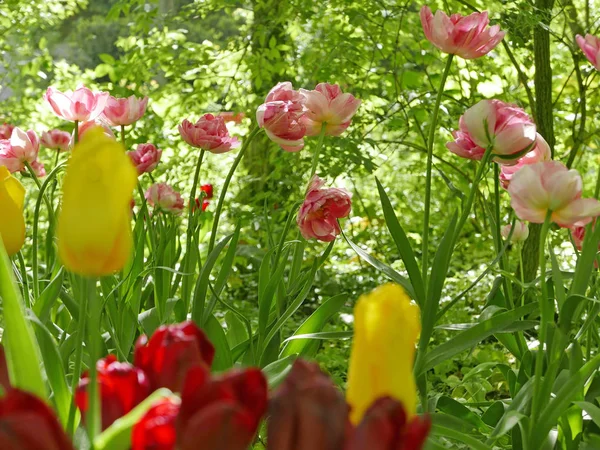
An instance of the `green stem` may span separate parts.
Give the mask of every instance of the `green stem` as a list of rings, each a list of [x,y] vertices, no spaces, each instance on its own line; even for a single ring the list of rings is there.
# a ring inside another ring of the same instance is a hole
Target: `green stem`
[[[433,153],[433,148],[439,110],[447,78],[448,77],[454,55],[449,54],[442,77],[436,99],[435,105],[433,110],[427,143],[427,162],[426,175],[425,198],[424,221],[423,229],[422,252],[422,277],[425,286],[427,285],[428,263],[429,229],[431,198],[432,167]]]
[[[596,184],[594,197],[599,200],[600,196],[600,166],[597,166],[597,171],[598,169]]]
[[[88,297],[89,308],[90,312],[89,317],[88,331],[90,364],[89,371],[90,381],[88,385],[88,408],[86,416],[86,422],[90,443],[101,432],[101,408],[99,392],[99,387],[97,381],[97,370],[96,363],[100,356],[100,335],[101,309],[102,305],[99,298],[96,294],[96,279],[90,278],[86,278],[84,282],[85,284],[84,295]]]
[[[227,190],[233,175],[237,167],[241,161],[247,149],[254,138],[261,130],[261,129],[257,127],[251,131],[232,165],[223,185],[216,208],[212,226],[210,239],[208,249],[208,254],[210,254],[214,246],[221,212]]]
[[[79,141],[79,131],[78,129],[79,125],[79,121],[74,121],[74,142],[76,145]]]
[[[81,297],[80,301],[79,318],[78,326],[76,334],[74,367],[72,375],[71,387],[72,399],[69,411],[67,426],[67,434],[73,438],[75,429],[75,415],[76,411],[75,396],[79,382],[81,372],[83,349],[85,329],[88,310],[88,297],[85,292]]]
[[[320,152],[322,148],[326,131],[327,123],[323,121],[321,128],[318,142],[313,154],[312,164],[311,171],[309,179],[309,186],[313,177],[316,173],[317,168],[319,160]]]
[[[526,288],[524,287],[525,281],[523,265],[522,250],[521,245],[517,250],[517,252],[519,256],[519,262],[520,276],[522,287],[521,289],[523,290]],[[522,295],[521,306],[524,306],[525,302],[525,295]]]
[[[30,309],[31,305],[31,300],[29,292],[29,288],[27,276],[25,260],[21,251],[19,251],[17,256],[19,263],[22,280],[23,286],[23,296],[25,303],[26,308]]]
[[[120,128],[120,132],[121,142],[124,148],[127,149],[126,144],[125,125],[121,125]]]
[[[543,399],[541,398],[544,355],[544,349],[546,338],[548,323],[549,320],[553,320],[548,309],[548,295],[546,283],[546,268],[545,245],[551,222],[552,211],[548,210],[540,235],[540,245],[539,260],[538,264],[540,269],[540,282],[542,294],[540,300],[540,325],[538,337],[539,344],[537,352],[534,377],[535,377],[534,392],[532,401],[531,420],[531,434],[533,434],[533,428],[538,421]]]

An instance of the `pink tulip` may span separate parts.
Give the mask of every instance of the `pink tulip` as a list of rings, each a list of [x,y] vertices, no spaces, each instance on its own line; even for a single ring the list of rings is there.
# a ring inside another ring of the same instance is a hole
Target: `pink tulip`
[[[0,124],[0,140],[5,139],[9,139],[11,135],[14,128],[15,128],[14,125],[6,123],[2,123],[4,124]]]
[[[516,220],[514,230],[511,238],[511,242],[520,242],[524,241],[528,238],[529,234],[529,229],[527,224],[523,222]],[[512,228],[511,223],[502,227],[501,231],[501,235],[506,239],[509,235]]]
[[[180,194],[171,187],[165,183],[155,183],[149,188],[145,194],[145,197],[150,205],[156,209],[165,212],[176,214],[180,214],[184,209],[184,201]]]
[[[38,137],[34,131],[30,130],[26,132],[15,126],[12,132],[10,139],[0,140],[0,166],[6,166],[11,173],[14,173],[25,169],[25,162],[33,166],[37,159],[39,151],[39,141]],[[39,162],[35,166],[44,168]]]
[[[50,86],[44,95],[44,99],[48,102],[57,116],[69,121],[77,121],[81,122],[94,120],[101,114],[105,107],[109,94],[105,92],[93,92],[84,86],[80,86],[74,92],[70,91],[63,93]]]
[[[33,171],[39,179],[40,178],[45,177],[47,174],[43,163],[42,163],[37,159],[31,163],[31,166]]]
[[[350,193],[343,189],[335,188],[323,188],[324,182],[318,176],[314,176],[307,192],[306,197],[298,212],[297,222],[301,232],[305,239],[309,239],[313,238],[321,241],[328,242],[332,241],[341,231],[337,220],[348,216],[351,209],[351,197]]]
[[[153,144],[148,143],[138,144],[138,145],[135,151],[127,152],[137,170],[139,175],[146,173],[151,173],[157,166],[161,159],[162,151],[156,148]]]
[[[304,106],[305,98],[297,91],[293,90],[291,82],[283,82],[276,85],[268,94],[263,104],[258,107],[256,114],[257,122],[260,127],[265,129],[267,136],[284,150],[290,152],[296,152],[302,149],[304,145],[303,139],[306,134],[306,127],[303,118],[306,113],[306,107]]]
[[[513,176],[521,167],[539,162],[551,160],[551,151],[549,146],[542,136],[538,132],[536,139],[536,143],[533,149],[518,160],[516,164],[512,165],[501,165],[500,181],[505,190],[507,189]]]
[[[148,97],[144,97],[140,100],[133,95],[127,98],[116,98],[112,96],[108,97],[103,113],[103,116],[110,126],[123,126],[130,125],[139,120],[144,114],[146,110],[148,101]]]
[[[583,244],[585,237],[586,231],[586,227],[584,226],[576,226],[571,229],[571,232],[573,240],[573,241],[577,249],[580,251],[583,249]],[[599,243],[599,247],[600,249],[600,245]]]
[[[587,58],[597,70],[600,70],[600,38],[590,34],[586,34],[585,39],[583,36],[579,35],[576,36],[576,40],[579,46]]]
[[[513,176],[508,189],[511,199],[511,205],[520,219],[536,223],[543,223],[548,211],[552,211],[551,220],[562,227],[583,226],[600,214],[600,201],[590,198],[581,198],[583,185],[581,177],[576,170],[570,170],[562,163],[555,161],[547,161],[524,166],[517,172]]]
[[[445,53],[457,55],[465,59],[475,59],[485,55],[495,48],[502,40],[505,35],[498,25],[488,27],[489,23],[488,12],[474,13],[464,17],[460,14],[454,14],[449,17],[444,12],[439,10],[433,15],[431,9],[427,6],[423,6],[420,12],[421,21],[425,35],[432,44]]]
[[[41,137],[41,144],[47,148],[55,150],[66,151],[70,148],[71,136],[68,132],[57,129],[54,129],[49,131],[44,132]]]
[[[343,93],[339,85],[334,85],[327,83],[319,83],[313,91],[300,89],[300,93],[305,97],[305,106],[308,110],[303,119],[309,136],[319,135],[323,124],[326,123],[325,135],[338,136],[343,133],[350,124],[352,116],[356,113],[361,101],[357,99],[351,94],[347,93]]]
[[[186,119],[182,123],[178,128],[183,139],[190,145],[194,147],[203,149],[215,154],[225,153],[239,146],[239,142],[237,138],[230,136],[223,117],[210,114],[205,114],[194,124]]]
[[[450,151],[464,158],[479,160],[483,157],[486,148],[491,146],[495,156],[494,160],[500,164],[515,164],[518,157],[533,145],[537,137],[535,125],[530,117],[521,109],[514,105],[508,104],[499,100],[482,100],[467,110],[459,121],[459,130],[452,133],[456,141],[446,144]]]
[[[115,140],[115,135],[108,125],[100,119],[96,119],[98,120],[80,123],[78,127],[78,136],[80,140],[90,129],[98,126],[103,128],[105,135]],[[73,137],[71,145],[73,144],[74,135]]]

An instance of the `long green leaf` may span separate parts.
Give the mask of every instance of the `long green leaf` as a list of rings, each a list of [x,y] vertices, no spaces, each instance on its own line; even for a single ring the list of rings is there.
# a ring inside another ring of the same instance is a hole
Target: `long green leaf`
[[[376,178],[377,185],[386,223],[406,268],[412,285],[414,289],[417,304],[422,307],[425,301],[425,289],[422,278],[420,269],[417,262],[413,251],[407,236],[399,222],[388,197],[380,181]]]
[[[43,399],[47,399],[47,393],[41,370],[41,354],[30,323],[26,320],[25,308],[11,270],[11,264],[0,237],[0,296],[3,308],[5,332],[3,338],[10,380],[12,386],[28,391]]]
[[[204,326],[204,330],[215,348],[215,358],[212,366],[213,370],[218,372],[226,370],[232,367],[233,363],[232,354],[228,341],[222,326],[215,316],[211,315]]]

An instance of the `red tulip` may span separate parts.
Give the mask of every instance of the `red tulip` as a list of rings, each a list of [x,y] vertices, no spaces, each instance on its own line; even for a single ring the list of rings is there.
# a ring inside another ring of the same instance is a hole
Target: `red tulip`
[[[206,210],[210,204],[210,201],[203,199],[201,204],[199,198],[195,198],[194,203],[192,207],[193,212],[197,212],[200,208],[202,212],[206,211]]]
[[[116,420],[129,412],[151,393],[149,381],[144,372],[128,363],[118,362],[114,355],[109,355],[97,362],[98,382],[101,400],[102,412],[102,429],[104,430]],[[81,378],[75,397],[76,403],[84,418],[88,407],[88,395],[87,388],[89,384],[89,375],[86,371]]]
[[[176,443],[176,433],[175,424],[179,409],[179,402],[176,402],[172,399],[166,398],[153,405],[133,428],[132,433],[132,450],[174,450]]]
[[[267,450],[340,450],[343,446],[346,428],[348,424],[348,413],[349,409],[342,394],[319,368],[318,364],[297,360],[294,364],[291,372],[270,401],[269,414]]]
[[[430,426],[429,418],[414,417],[411,421],[407,423],[407,415],[401,403],[389,397],[383,397],[374,402],[372,406],[368,409],[360,424],[353,430],[346,442],[345,450],[421,450],[429,432]]]
[[[189,371],[182,393],[182,403],[177,422],[178,449],[183,450],[212,450],[216,449],[239,450],[246,450],[252,442],[261,419],[267,408],[267,385],[265,377],[259,369],[233,370],[209,381],[209,373],[206,367],[198,366]]]
[[[64,432],[51,409],[41,400],[27,392],[16,389],[9,389],[0,400],[0,449],[5,450],[74,450],[73,446]]]
[[[209,368],[213,362],[215,350],[203,331],[198,328],[193,322],[188,321],[178,324],[160,326],[149,340],[144,334],[137,340],[134,358],[134,364],[145,371],[149,378],[153,390],[164,386],[174,392],[180,392],[189,369],[198,366]]]
[[[200,190],[205,193],[205,198],[208,199],[212,199],[213,197],[213,188],[212,184],[205,184],[200,186]]]

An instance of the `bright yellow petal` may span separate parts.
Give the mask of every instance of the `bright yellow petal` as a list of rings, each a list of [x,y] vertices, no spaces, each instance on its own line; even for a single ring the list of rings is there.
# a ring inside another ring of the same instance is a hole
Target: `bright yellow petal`
[[[121,269],[126,262],[131,250],[130,233],[130,202],[137,179],[137,172],[121,144],[106,136],[100,127],[89,131],[73,150],[64,180],[62,206],[58,225],[59,253],[65,265],[69,270],[84,275],[98,276],[110,274]]]
[[[22,248],[25,238],[25,225],[23,213],[23,207],[25,191],[20,182],[10,174],[6,167],[0,165],[0,235],[9,256],[16,254]]]
[[[402,402],[408,414],[413,416],[416,406],[416,389],[413,371],[415,343],[420,331],[420,320],[418,306],[414,305],[401,287],[394,284],[385,284],[369,294],[361,296],[355,307],[354,336],[348,378],[347,400],[351,408],[351,422],[358,424],[366,411],[375,400],[383,396],[390,396]]]

